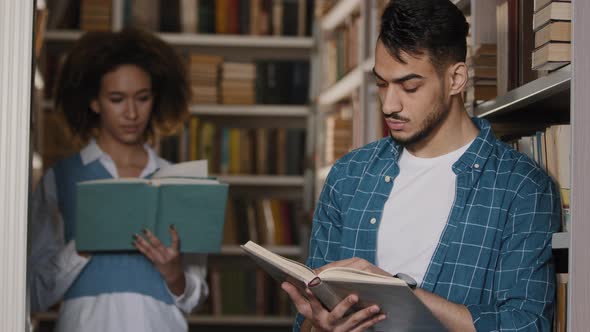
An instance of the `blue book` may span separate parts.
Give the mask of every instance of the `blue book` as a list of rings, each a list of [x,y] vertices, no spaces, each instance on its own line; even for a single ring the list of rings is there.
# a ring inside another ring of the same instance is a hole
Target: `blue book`
[[[170,225],[174,225],[180,236],[180,251],[188,253],[214,253],[220,251],[222,241],[228,190],[228,185],[221,183],[215,179],[206,177],[207,161],[194,161],[166,167],[154,174],[150,179],[132,178],[107,179],[82,182],[77,185],[77,220],[75,234],[77,251],[131,251],[136,250],[132,243],[132,235],[141,233],[143,229],[148,229],[154,234],[167,246],[171,244]]]

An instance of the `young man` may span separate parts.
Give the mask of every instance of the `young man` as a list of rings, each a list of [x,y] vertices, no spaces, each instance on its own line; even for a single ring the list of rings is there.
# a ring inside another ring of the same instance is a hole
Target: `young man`
[[[409,274],[419,283],[415,293],[450,331],[550,331],[554,297],[554,274],[550,241],[560,222],[560,201],[554,183],[534,162],[496,139],[487,120],[470,118],[464,109],[461,95],[468,80],[465,62],[468,25],[462,13],[449,0],[393,0],[382,15],[380,36],[376,47],[374,72],[390,136],[353,151],[335,163],[326,181],[315,212],[310,244],[309,266],[320,270],[328,266],[348,266],[386,275]],[[300,294],[291,284],[283,283],[283,288],[290,295],[300,314],[293,330],[338,331],[363,331],[385,318],[376,305],[349,315],[344,315],[359,298],[352,294],[329,312],[310,294]]]

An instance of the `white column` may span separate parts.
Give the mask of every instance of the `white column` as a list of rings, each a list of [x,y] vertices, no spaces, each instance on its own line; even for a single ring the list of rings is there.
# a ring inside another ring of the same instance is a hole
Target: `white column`
[[[572,179],[571,204],[572,220],[570,232],[571,236],[569,262],[570,283],[568,287],[568,313],[569,317],[568,332],[587,331],[590,324],[590,246],[588,242],[590,235],[590,177],[589,173],[590,161],[590,132],[589,128],[590,120],[590,95],[588,91],[589,84],[590,60],[588,53],[590,49],[590,35],[588,31],[590,24],[587,17],[590,13],[590,2],[586,0],[572,0],[573,35],[572,102],[571,120],[572,128]]]
[[[31,73],[32,63],[32,49],[34,0],[0,0],[0,7],[0,265],[0,331],[24,331],[26,318],[26,266],[27,244],[27,201],[29,189],[29,133],[32,77]]]

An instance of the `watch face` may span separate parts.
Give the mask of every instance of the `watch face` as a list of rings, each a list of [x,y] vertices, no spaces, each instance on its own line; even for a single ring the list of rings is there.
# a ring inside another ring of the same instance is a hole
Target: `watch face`
[[[398,273],[394,276],[402,280],[407,283],[409,287],[413,289],[416,288],[417,284],[417,282],[410,276],[404,273]]]

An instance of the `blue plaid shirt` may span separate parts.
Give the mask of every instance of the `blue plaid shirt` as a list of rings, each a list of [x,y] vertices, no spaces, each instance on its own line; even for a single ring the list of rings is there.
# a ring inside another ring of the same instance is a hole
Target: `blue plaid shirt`
[[[421,287],[455,303],[466,305],[478,331],[551,331],[555,285],[551,245],[552,234],[559,229],[561,206],[556,186],[541,168],[528,158],[496,139],[487,120],[474,118],[474,122],[481,132],[467,150],[452,167],[456,176],[456,195],[448,220],[424,277]],[[381,219],[384,206],[395,181],[384,181],[386,175],[394,179],[400,171],[397,162],[402,149],[392,138],[385,138],[351,152],[335,163],[328,176],[315,211],[307,265],[316,268],[335,261],[356,257],[375,263],[379,222],[371,224],[371,218]],[[303,318],[299,314],[293,330],[298,332]]]

